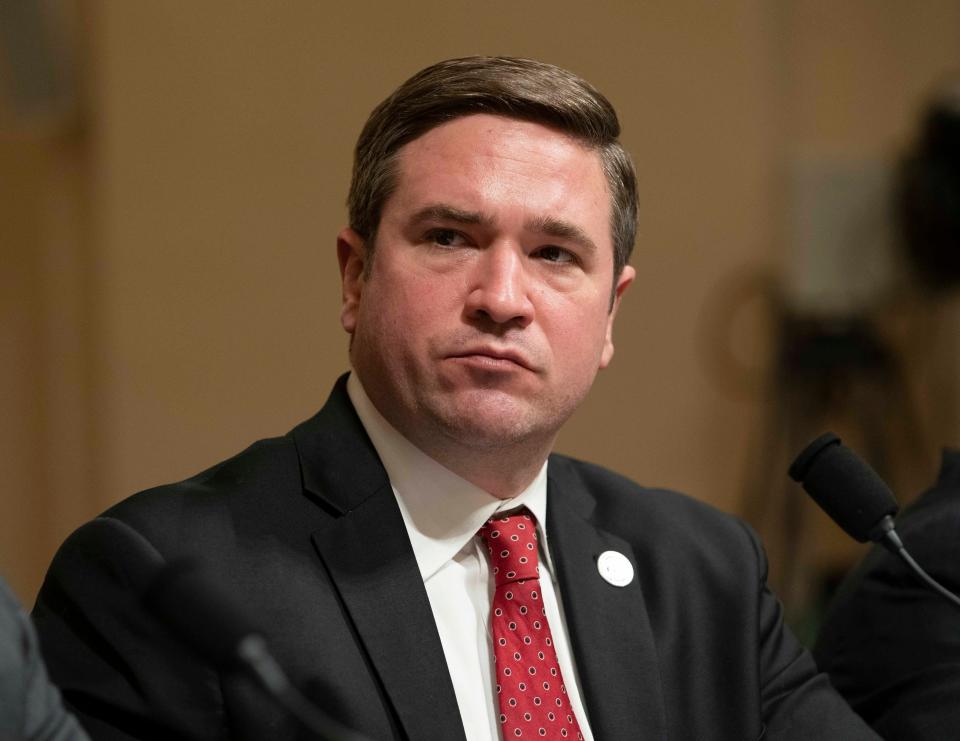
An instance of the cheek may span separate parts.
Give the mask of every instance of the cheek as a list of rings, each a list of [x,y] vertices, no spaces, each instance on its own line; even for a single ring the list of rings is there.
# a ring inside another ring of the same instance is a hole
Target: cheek
[[[403,323],[410,335],[420,335],[429,333],[430,328],[448,323],[459,314],[461,306],[452,302],[445,285],[440,281],[434,279],[420,281],[408,280],[397,291],[389,308],[398,315],[403,317]]]
[[[551,340],[557,360],[568,365],[582,366],[595,369],[599,366],[600,359],[605,343],[608,314],[604,307],[600,307],[593,302],[564,301],[562,306],[552,306],[550,313],[551,320],[546,330]]]
[[[459,313],[459,308],[452,298],[449,284],[437,280],[436,276],[426,279],[420,279],[414,274],[390,274],[381,276],[382,280],[376,284],[371,284],[368,299],[363,306],[363,318],[381,342],[395,346],[416,344],[418,339],[430,335],[434,328],[452,321]]]

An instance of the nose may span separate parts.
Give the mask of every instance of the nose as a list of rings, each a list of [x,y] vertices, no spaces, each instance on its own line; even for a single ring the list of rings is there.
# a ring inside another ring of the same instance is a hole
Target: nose
[[[490,321],[496,324],[524,327],[533,322],[534,308],[529,292],[529,277],[526,272],[523,252],[506,245],[493,245],[484,250],[475,264],[471,279],[466,308],[469,316],[475,320]]]

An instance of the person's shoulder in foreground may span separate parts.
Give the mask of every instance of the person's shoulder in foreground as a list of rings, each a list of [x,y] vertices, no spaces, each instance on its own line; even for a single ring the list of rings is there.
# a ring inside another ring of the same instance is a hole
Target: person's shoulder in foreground
[[[816,661],[851,704],[885,738],[895,741],[931,741],[955,737],[960,730],[960,610],[922,584],[901,560],[877,545],[843,584],[828,613],[815,648]],[[897,519],[897,529],[908,551],[931,576],[954,593],[960,593],[960,450],[945,450],[938,480]]]
[[[84,741],[88,738],[71,715],[64,710],[58,689],[49,682],[32,623],[4,581],[0,577],[0,741]]]

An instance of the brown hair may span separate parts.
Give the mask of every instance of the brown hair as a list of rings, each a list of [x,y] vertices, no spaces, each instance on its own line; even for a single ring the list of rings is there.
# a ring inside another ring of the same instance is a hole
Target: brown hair
[[[444,122],[475,113],[490,113],[543,124],[561,131],[599,153],[611,197],[611,228],[614,251],[614,279],[619,276],[633,249],[637,218],[636,174],[631,159],[618,140],[620,126],[614,108],[606,98],[586,82],[570,72],[550,64],[521,58],[479,56],[442,61],[415,74],[372,111],[358,139],[348,202],[350,225],[372,248],[384,205],[396,186],[395,158],[399,148]]]

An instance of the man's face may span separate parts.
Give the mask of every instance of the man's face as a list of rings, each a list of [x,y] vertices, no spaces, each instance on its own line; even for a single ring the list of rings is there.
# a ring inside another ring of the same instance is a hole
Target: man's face
[[[634,275],[628,265],[616,282],[614,308],[610,309],[613,268],[609,193],[598,155],[563,134],[538,124],[482,114],[454,119],[407,143],[398,153],[396,190],[384,206],[371,267],[364,274],[365,247],[358,235],[346,228],[337,239],[343,280],[342,326],[352,335],[351,363],[376,407],[392,425],[429,455],[439,444],[449,449],[485,451],[526,442],[550,446],[559,428],[586,395],[598,370],[606,366],[614,355],[611,334],[616,305]]]

